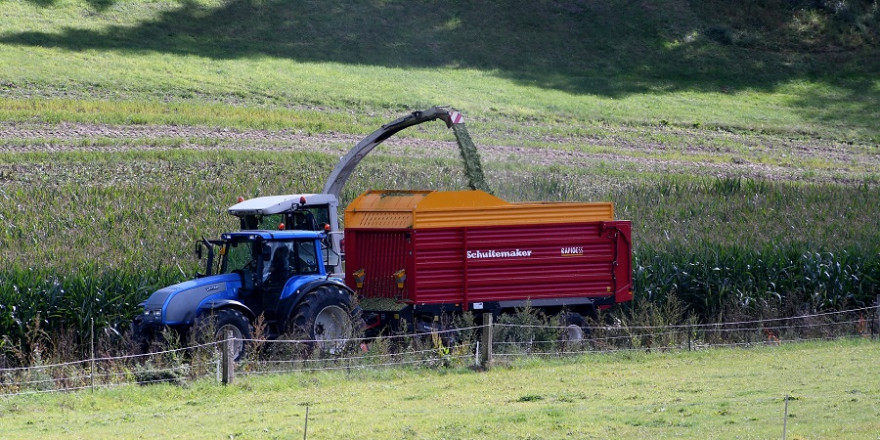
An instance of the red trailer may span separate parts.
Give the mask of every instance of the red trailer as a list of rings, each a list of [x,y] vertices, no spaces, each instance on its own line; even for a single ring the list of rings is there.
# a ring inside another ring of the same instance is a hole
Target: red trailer
[[[389,312],[418,320],[442,314],[473,310],[497,313],[527,305],[552,313],[564,310],[593,315],[597,309],[632,300],[631,226],[629,221],[614,220],[612,203],[510,203],[481,191],[368,191],[352,202],[345,212],[346,284],[357,289],[363,310],[385,316]]]

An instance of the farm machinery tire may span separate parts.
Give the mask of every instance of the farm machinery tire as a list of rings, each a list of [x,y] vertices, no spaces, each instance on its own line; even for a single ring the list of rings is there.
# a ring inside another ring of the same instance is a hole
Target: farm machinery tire
[[[246,352],[246,344],[245,340],[252,338],[251,324],[241,311],[233,309],[222,309],[203,314],[198,318],[196,326],[196,335],[202,338],[206,338],[211,341],[220,341],[226,339],[226,330],[231,330],[234,340],[232,346],[233,359],[237,361],[242,359]]]
[[[362,328],[359,324],[361,320],[359,307],[353,305],[351,297],[348,291],[344,289],[330,286],[321,286],[306,294],[295,309],[291,323],[291,331],[296,334],[303,335],[309,342],[310,349],[318,348],[331,354],[338,354],[344,351],[346,345],[357,333]]]

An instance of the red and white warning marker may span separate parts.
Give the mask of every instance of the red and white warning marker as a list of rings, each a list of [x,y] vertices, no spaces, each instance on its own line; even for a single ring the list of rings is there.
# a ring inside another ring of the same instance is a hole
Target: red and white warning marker
[[[465,122],[464,121],[463,117],[460,112],[454,111],[450,111],[449,114],[451,123],[453,124],[457,124]]]

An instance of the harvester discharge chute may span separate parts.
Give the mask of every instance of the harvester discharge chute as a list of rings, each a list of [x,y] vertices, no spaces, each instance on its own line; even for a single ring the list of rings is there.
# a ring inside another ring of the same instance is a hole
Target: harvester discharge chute
[[[440,107],[433,107],[422,111],[417,111],[384,125],[359,142],[341,159],[328,178],[323,190],[323,194],[331,194],[338,198],[343,187],[360,161],[376,147],[384,141],[403,129],[426,122],[438,119],[446,123],[447,127],[452,129],[456,137],[465,168],[465,173],[471,189],[478,189],[490,192],[482,170],[480,158],[475,145],[467,132],[462,115],[455,111]]]

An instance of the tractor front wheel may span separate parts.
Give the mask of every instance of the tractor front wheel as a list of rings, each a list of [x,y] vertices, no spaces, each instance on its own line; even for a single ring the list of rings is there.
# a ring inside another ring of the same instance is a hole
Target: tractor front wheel
[[[212,338],[211,341],[218,341],[226,339],[227,330],[231,330],[234,340],[232,344],[232,352],[234,360],[238,361],[244,357],[246,349],[246,344],[244,340],[251,339],[252,335],[251,326],[248,320],[240,311],[232,309],[221,309],[204,315],[198,319],[197,328],[197,334],[204,338]]]

